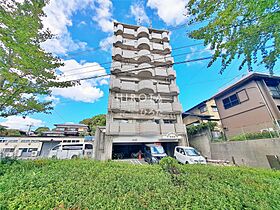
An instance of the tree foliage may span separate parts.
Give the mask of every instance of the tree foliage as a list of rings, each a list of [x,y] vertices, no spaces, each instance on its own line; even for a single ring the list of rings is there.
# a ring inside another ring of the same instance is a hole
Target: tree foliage
[[[36,133],[40,135],[42,135],[43,132],[50,131],[50,128],[46,127],[39,127],[35,130],[35,134]]]
[[[217,122],[213,122],[209,121],[209,122],[202,123],[198,125],[193,125],[187,126],[187,132],[188,136],[192,136],[199,133],[204,131],[207,130],[213,131],[216,126],[217,126]]]
[[[14,1],[1,1],[0,8],[0,117],[6,117],[12,115],[22,114],[24,115],[37,112],[48,112],[52,107],[51,102],[43,100],[43,96],[51,95],[51,87],[66,87],[74,84],[67,82],[59,82],[54,70],[63,65],[60,59],[44,51],[39,44],[53,37],[49,30],[44,30],[41,19],[44,15],[43,8],[48,2],[44,0],[39,1],[35,0],[26,0],[22,3],[18,3]]]
[[[190,37],[196,39],[204,39],[204,45],[210,45],[210,49],[214,50],[214,56],[207,66],[209,67],[219,58],[221,58],[222,66],[219,73],[222,73],[229,65],[233,59],[238,58],[242,59],[241,65],[239,67],[239,71],[246,64],[251,72],[253,63],[260,64],[265,64],[266,69],[268,69],[272,75],[276,62],[279,58],[280,52],[280,0],[194,0],[190,0],[187,6],[190,16],[190,24],[207,22],[207,24],[190,33]]]
[[[100,114],[98,115],[91,117],[93,118],[88,118],[81,121],[79,122],[82,124],[88,125],[90,134],[93,135],[95,135],[96,127],[99,126],[105,126],[106,124],[106,115],[104,114]]]

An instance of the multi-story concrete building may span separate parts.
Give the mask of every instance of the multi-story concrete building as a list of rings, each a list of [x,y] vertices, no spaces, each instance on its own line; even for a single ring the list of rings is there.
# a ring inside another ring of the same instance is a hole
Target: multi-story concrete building
[[[168,153],[172,153],[173,147],[178,144],[187,145],[186,130],[181,117],[182,107],[178,99],[179,90],[176,84],[176,74],[172,66],[174,61],[171,55],[171,47],[169,41],[169,31],[161,30],[125,24],[114,22],[114,31],[115,39],[113,44],[112,57],[113,62],[112,66],[107,120],[106,129],[98,129],[96,135],[96,158],[104,160],[112,158],[112,153],[122,152],[126,156],[133,152],[138,152],[145,143],[150,143],[159,142],[164,146]]]

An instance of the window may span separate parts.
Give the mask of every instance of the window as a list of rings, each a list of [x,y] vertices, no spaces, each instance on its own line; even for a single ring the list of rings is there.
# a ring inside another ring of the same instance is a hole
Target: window
[[[93,149],[93,145],[89,144],[85,144],[85,149]]]
[[[203,113],[207,111],[207,107],[205,105],[199,108],[201,114],[202,113]]]
[[[240,104],[239,97],[238,99],[237,94],[234,94],[222,100],[223,102],[223,104],[225,109],[228,109],[237,105]]]
[[[217,106],[212,106],[212,111],[214,112],[218,112],[218,110]]]
[[[62,150],[82,150],[83,146],[82,144],[74,144],[72,145],[64,145],[62,146]]]
[[[276,86],[268,86],[269,89],[272,96],[275,97],[280,97],[280,89],[278,85],[274,85]]]

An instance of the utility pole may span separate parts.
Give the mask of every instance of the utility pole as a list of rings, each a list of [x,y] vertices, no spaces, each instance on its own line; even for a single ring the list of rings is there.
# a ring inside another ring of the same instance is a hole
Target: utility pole
[[[28,126],[27,136],[29,136],[31,131],[31,126],[32,128],[33,124],[26,125]]]

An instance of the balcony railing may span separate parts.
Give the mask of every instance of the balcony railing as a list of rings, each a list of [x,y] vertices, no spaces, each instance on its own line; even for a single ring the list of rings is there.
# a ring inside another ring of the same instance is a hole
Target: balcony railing
[[[149,35],[149,31],[148,28],[144,27],[142,27],[142,26],[138,28],[137,31],[137,36],[138,38],[143,37],[147,37],[148,39]]]
[[[150,42],[148,38],[147,37],[143,37],[138,39],[136,47],[141,50],[142,49],[150,50]]]

